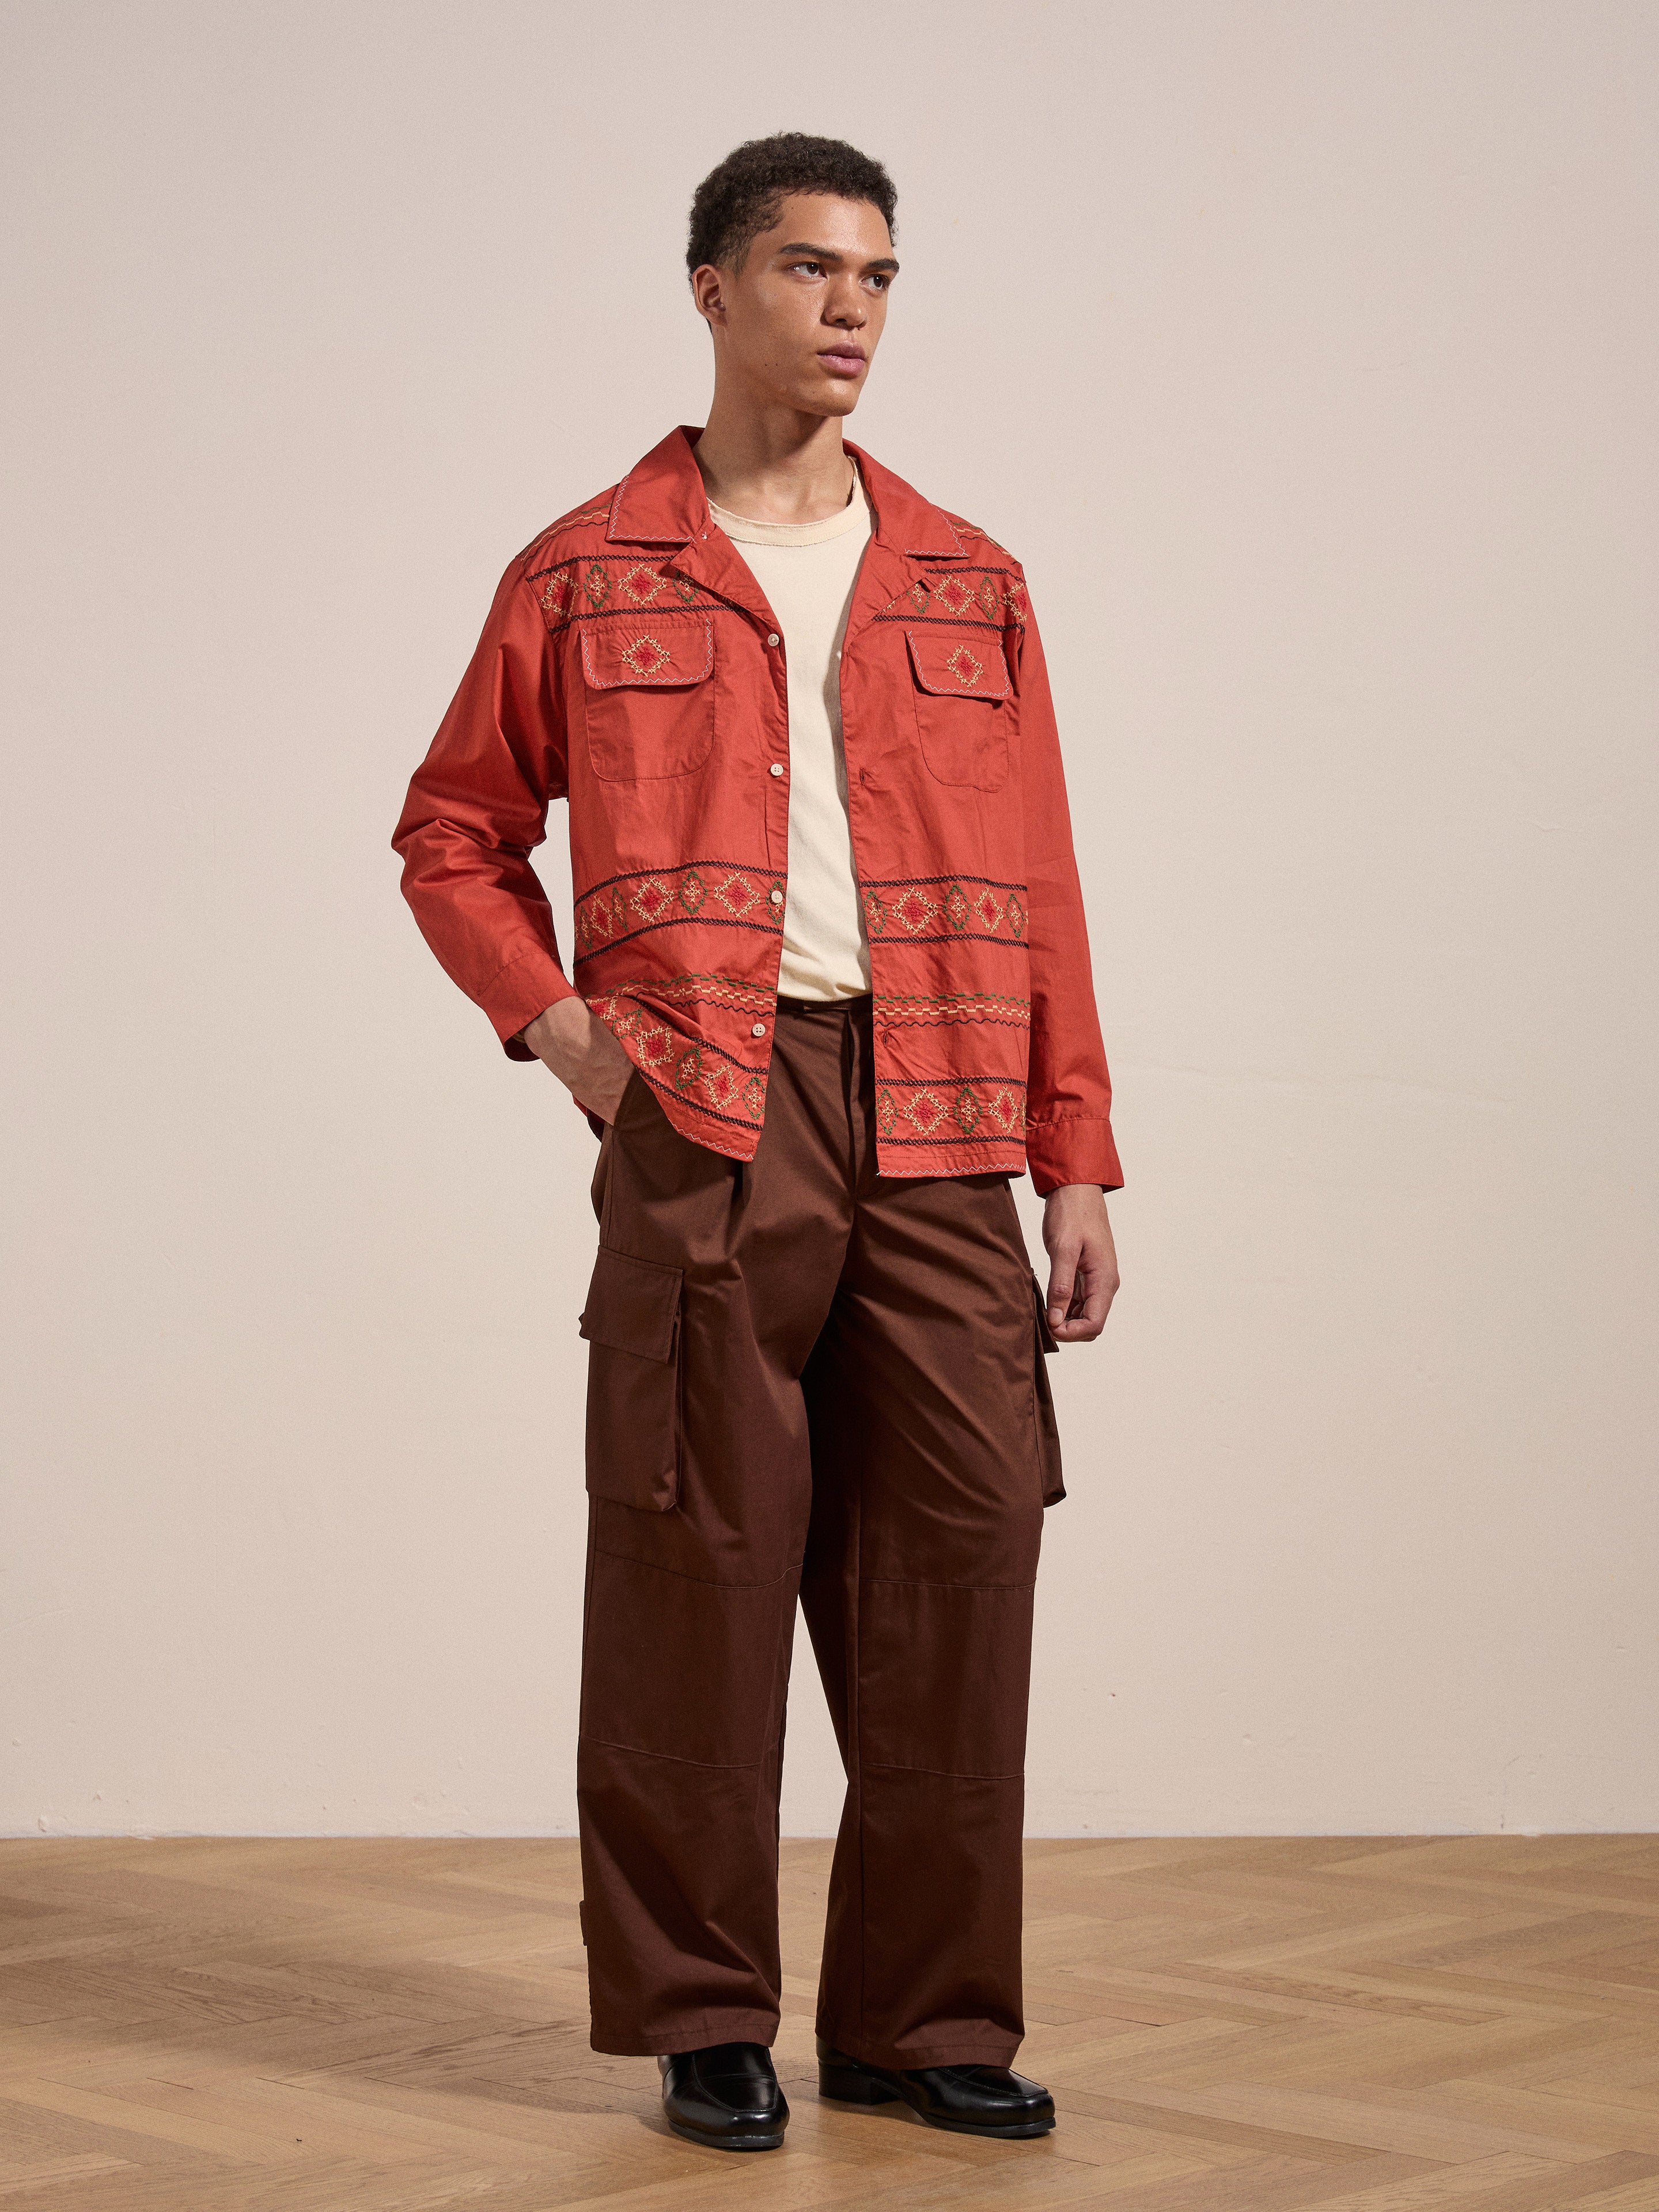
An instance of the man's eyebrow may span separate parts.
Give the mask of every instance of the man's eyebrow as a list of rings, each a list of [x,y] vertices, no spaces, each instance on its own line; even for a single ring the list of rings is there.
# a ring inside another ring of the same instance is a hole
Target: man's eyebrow
[[[805,254],[820,260],[840,262],[848,258],[836,250],[806,241],[796,241],[780,246],[776,251],[779,255]],[[863,263],[861,266],[866,270],[896,272],[900,269],[897,260],[891,257],[883,257]]]

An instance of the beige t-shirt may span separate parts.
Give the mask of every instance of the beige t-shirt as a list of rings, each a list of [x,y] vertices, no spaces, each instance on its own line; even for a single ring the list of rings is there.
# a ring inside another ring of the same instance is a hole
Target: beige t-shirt
[[[828,1000],[867,992],[872,988],[869,950],[854,866],[839,703],[840,654],[855,577],[873,526],[856,465],[852,496],[844,510],[820,522],[785,526],[751,521],[710,502],[711,517],[740,550],[779,622],[787,661],[789,741],[788,867],[778,991],[787,996]]]

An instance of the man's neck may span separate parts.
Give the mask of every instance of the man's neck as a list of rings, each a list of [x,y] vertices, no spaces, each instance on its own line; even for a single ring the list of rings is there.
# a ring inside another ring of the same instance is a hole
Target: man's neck
[[[842,444],[840,418],[805,416],[792,409],[763,409],[727,399],[717,386],[707,426],[692,450],[708,497],[715,504],[752,520],[792,526],[825,520],[846,507],[852,491],[854,465]]]

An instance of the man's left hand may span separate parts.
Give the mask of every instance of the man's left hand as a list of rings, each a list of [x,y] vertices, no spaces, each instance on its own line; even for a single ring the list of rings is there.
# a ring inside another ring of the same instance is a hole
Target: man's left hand
[[[1119,1285],[1119,1272],[1103,1189],[1097,1183],[1063,1185],[1047,1194],[1042,1236],[1051,1262],[1046,1313],[1054,1336],[1061,1342],[1091,1340],[1100,1335]]]

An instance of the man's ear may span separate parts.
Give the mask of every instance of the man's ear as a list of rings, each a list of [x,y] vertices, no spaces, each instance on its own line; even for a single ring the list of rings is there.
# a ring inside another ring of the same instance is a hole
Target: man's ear
[[[701,264],[692,274],[690,281],[694,301],[699,311],[713,327],[723,326],[726,319],[726,309],[723,289],[723,272],[714,264]]]

